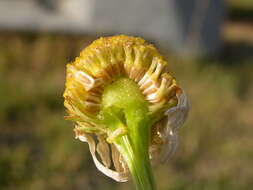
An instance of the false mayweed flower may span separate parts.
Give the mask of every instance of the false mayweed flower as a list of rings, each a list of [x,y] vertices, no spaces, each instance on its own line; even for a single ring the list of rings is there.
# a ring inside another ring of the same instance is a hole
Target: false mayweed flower
[[[153,45],[149,44],[140,38],[121,35],[117,36],[101,38],[95,41],[81,52],[79,57],[73,62],[67,65],[66,89],[64,93],[64,104],[69,114],[66,119],[75,121],[75,127],[74,131],[77,139],[88,143],[90,151],[96,166],[101,172],[119,182],[123,182],[129,180],[130,173],[136,185],[137,189],[147,190],[155,189],[155,186],[151,166],[166,161],[176,148],[178,128],[182,125],[186,118],[188,111],[188,104],[186,96],[184,92],[177,84],[175,78],[171,76],[168,68],[168,64]]]

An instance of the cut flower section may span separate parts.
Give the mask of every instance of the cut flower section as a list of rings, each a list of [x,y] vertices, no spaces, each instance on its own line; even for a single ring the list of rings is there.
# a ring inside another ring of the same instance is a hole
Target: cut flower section
[[[166,161],[169,156],[173,153],[176,147],[177,139],[177,130],[185,121],[189,108],[186,96],[183,90],[178,86],[174,77],[170,74],[167,61],[162,57],[154,46],[146,42],[140,38],[121,35],[117,36],[101,38],[95,41],[81,52],[80,55],[74,62],[67,65],[66,89],[64,93],[64,104],[69,114],[66,119],[75,121],[75,132],[76,138],[88,143],[91,154],[98,169],[106,175],[118,181],[122,182],[127,181],[130,172],[139,189],[148,189],[144,183],[150,183],[150,190],[154,186],[150,167],[150,163],[155,164]]]

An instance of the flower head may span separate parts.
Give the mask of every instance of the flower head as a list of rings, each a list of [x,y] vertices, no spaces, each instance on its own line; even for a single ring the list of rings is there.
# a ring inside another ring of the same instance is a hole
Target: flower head
[[[98,169],[108,176],[118,181],[127,181],[129,174],[129,169],[134,178],[137,168],[133,157],[139,160],[138,153],[140,157],[147,157],[147,166],[150,159],[153,164],[155,164],[165,161],[174,150],[176,146],[177,132],[178,128],[182,125],[186,118],[188,110],[188,104],[186,96],[183,90],[178,86],[174,77],[170,74],[167,61],[162,57],[154,46],[146,42],[140,38],[121,35],[117,36],[101,38],[95,41],[81,52],[79,57],[73,62],[67,65],[66,89],[64,93],[64,104],[69,114],[65,119],[74,120],[76,125],[74,130],[77,138],[88,143],[94,161]]]

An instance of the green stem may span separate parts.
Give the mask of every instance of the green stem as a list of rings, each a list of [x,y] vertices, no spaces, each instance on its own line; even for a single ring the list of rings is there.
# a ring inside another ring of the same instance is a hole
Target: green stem
[[[106,88],[103,94],[103,108],[101,113],[104,122],[107,127],[109,141],[115,144],[128,166],[137,190],[155,190],[155,184],[151,168],[149,157],[149,147],[151,127],[151,119],[149,115],[148,104],[137,86],[132,80],[125,78],[120,78]],[[121,133],[116,133],[116,131],[124,131]]]
[[[145,153],[143,151],[139,152],[138,150],[145,150],[143,149],[135,149],[131,144],[129,137],[126,135],[119,140],[121,142],[120,147],[120,151],[128,165],[130,171],[135,185],[137,190],[155,190],[155,184],[153,175],[148,157],[148,153],[143,154]]]

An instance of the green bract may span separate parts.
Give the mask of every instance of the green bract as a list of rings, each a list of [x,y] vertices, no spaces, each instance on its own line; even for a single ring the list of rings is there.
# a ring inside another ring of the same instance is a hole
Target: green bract
[[[176,84],[176,80],[170,75],[167,63],[154,46],[150,45],[140,38],[130,37],[122,35],[111,37],[98,39],[81,52],[80,56],[72,63],[67,65],[67,70],[66,89],[64,93],[65,100],[64,104],[70,114],[65,118],[76,122],[75,128],[76,138],[88,143],[94,161],[98,169],[108,176],[120,182],[127,181],[130,173],[131,173],[137,189],[150,190],[155,188],[151,167],[151,163],[156,164],[165,161],[174,150],[176,146],[177,130],[183,123],[186,117],[188,110],[188,106],[187,99],[182,89]]]

